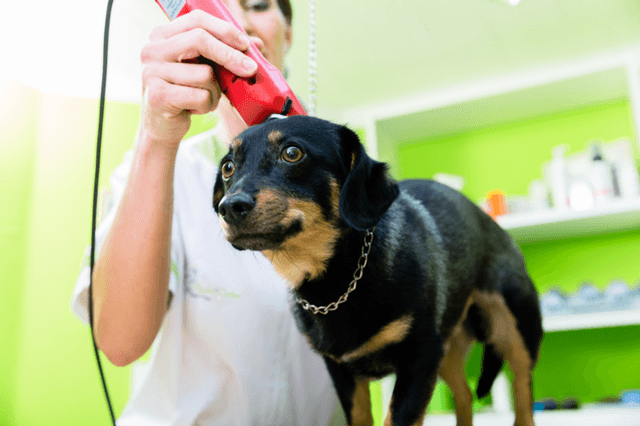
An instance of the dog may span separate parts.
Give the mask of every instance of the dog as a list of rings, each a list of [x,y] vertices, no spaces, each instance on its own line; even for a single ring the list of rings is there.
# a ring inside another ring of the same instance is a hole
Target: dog
[[[232,142],[229,152],[221,161],[213,192],[213,204],[226,238],[235,249],[260,251],[287,281],[292,292],[292,309],[299,329],[325,361],[349,425],[373,425],[368,382],[393,373],[396,379],[385,426],[421,425],[439,375],[452,390],[458,426],[472,425],[472,395],[464,374],[465,359],[474,340],[484,343],[482,370],[476,391],[479,398],[486,396],[506,359],[514,372],[515,426],[533,426],[532,375],[543,334],[538,294],[526,270],[522,254],[507,233],[494,220],[456,190],[430,180],[395,181],[389,177],[387,165],[369,158],[355,133],[347,127],[309,116],[295,116],[282,119],[272,119],[244,131]]]

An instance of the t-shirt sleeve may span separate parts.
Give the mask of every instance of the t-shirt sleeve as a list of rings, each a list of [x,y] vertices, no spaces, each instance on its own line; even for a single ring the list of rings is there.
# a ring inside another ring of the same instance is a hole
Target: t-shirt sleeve
[[[125,154],[123,161],[114,171],[110,177],[111,199],[111,206],[106,215],[101,221],[96,230],[96,247],[95,260],[97,261],[99,253],[113,223],[118,206],[121,200],[131,167],[133,158],[133,151],[131,150]],[[90,243],[86,248],[80,272],[73,290],[70,305],[72,312],[83,322],[88,325],[89,323],[89,302],[88,293],[90,282]],[[175,226],[172,227],[171,261],[171,269],[169,286],[169,290],[174,293],[178,285],[179,273],[178,260],[180,257],[178,252],[180,246],[175,239],[177,239]]]

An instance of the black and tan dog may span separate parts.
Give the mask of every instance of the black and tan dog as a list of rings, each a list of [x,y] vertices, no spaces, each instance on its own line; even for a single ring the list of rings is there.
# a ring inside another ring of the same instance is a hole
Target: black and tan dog
[[[464,362],[472,341],[484,342],[482,372],[477,389],[478,397],[486,396],[505,359],[514,371],[515,425],[533,426],[531,376],[543,333],[537,293],[526,271],[523,258],[511,239],[495,222],[461,194],[438,183],[425,180],[395,182],[388,177],[386,165],[368,157],[354,132],[346,128],[315,118],[299,116],[265,122],[245,131],[235,139],[228,154],[222,160],[212,198],[226,237],[235,248],[261,251],[289,283],[295,297],[293,309],[299,328],[325,360],[350,425],[372,425],[369,381],[395,372],[396,381],[385,425],[421,425],[439,374],[453,391],[458,426],[472,424],[472,395],[465,379]]]

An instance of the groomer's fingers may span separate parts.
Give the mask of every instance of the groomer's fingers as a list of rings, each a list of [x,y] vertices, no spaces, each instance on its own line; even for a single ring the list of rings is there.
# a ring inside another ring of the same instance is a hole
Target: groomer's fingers
[[[144,87],[145,98],[144,101],[148,112],[158,114],[167,119],[179,115],[184,111],[194,114],[204,114],[213,110],[217,107],[221,94],[217,84],[208,89],[185,85],[175,84],[166,79],[155,76],[148,79]]]
[[[154,62],[144,64],[142,72],[143,87],[146,83],[154,78],[160,78],[172,84],[204,89],[214,93],[220,91],[219,87],[215,80],[214,72],[211,66],[205,64],[191,63],[163,63]]]
[[[195,10],[187,14],[180,16],[173,21],[155,28],[150,35],[150,41],[157,41],[170,38],[178,34],[189,31],[196,28],[202,28],[214,36],[232,47],[242,51],[248,49],[249,43],[247,36],[230,22],[220,19],[200,10]]]
[[[250,39],[256,46],[259,51],[264,55],[265,52],[264,51],[265,46],[263,41],[259,37],[251,36]]]
[[[190,127],[190,118],[192,114],[203,114],[216,108],[221,96],[219,90],[213,93],[211,91],[196,87],[173,84],[161,78],[155,76],[148,79],[143,89],[143,127],[146,135],[150,136],[152,139],[169,147],[176,147],[182,139]]]
[[[257,64],[250,58],[238,50],[231,47],[213,36],[201,28],[196,28],[186,32],[178,34],[170,38],[148,43],[143,49],[141,55],[142,62],[180,62],[194,59],[203,56],[224,67],[235,74],[244,77],[249,77],[257,71]]]

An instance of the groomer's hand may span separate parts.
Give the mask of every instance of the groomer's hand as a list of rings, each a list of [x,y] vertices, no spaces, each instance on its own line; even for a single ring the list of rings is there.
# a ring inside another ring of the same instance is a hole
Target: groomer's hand
[[[205,64],[195,63],[196,58],[203,56],[224,67],[241,77],[249,77],[257,71],[257,63],[243,53],[249,48],[249,38],[231,24],[199,10],[195,10],[155,29],[151,34],[149,43],[142,50],[141,57],[143,68],[142,78],[143,90],[142,132],[145,138],[150,138],[157,144],[165,144],[166,148],[176,148],[190,127],[190,114],[203,114],[216,109],[222,95],[212,68]]]

